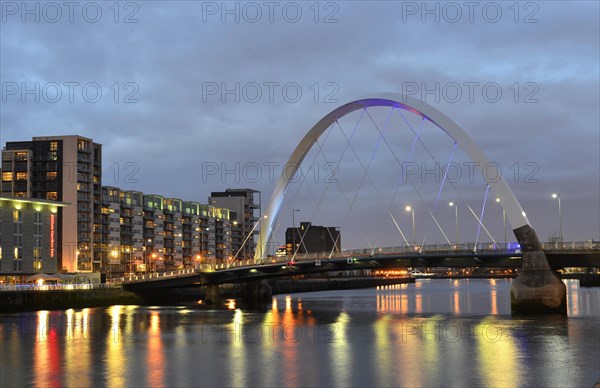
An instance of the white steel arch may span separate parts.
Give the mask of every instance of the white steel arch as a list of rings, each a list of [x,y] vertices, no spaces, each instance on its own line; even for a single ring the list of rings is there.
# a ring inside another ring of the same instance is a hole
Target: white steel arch
[[[465,152],[480,170],[490,163],[489,159],[465,131],[447,116],[435,108],[421,101],[401,94],[389,93],[378,93],[371,97],[358,99],[338,107],[325,116],[310,129],[295,149],[284,167],[283,172],[276,185],[263,218],[259,238],[257,250],[255,254],[255,261],[260,262],[267,254],[266,247],[273,233],[273,226],[282,204],[289,184],[303,160],[317,140],[336,120],[354,111],[374,106],[399,108],[418,115],[429,121],[442,130],[461,146]],[[522,208],[511,189],[502,177],[498,180],[492,181],[486,180],[492,190],[500,200],[500,204],[505,211],[507,218],[514,229],[530,224]]]

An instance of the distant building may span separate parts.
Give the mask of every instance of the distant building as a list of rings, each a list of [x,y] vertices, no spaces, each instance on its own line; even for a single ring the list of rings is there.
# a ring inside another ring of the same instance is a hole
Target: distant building
[[[261,214],[261,201],[260,192],[252,189],[228,189],[223,192],[212,192],[209,198],[209,204],[216,207],[231,209],[232,233],[232,244],[231,249],[233,257],[237,254],[236,259],[253,259],[256,246],[256,242],[255,237],[258,233],[259,229],[256,225],[260,218]]]
[[[339,228],[333,227],[314,226],[309,222],[301,222],[299,228],[287,228],[285,236],[286,240],[286,251],[288,255],[310,253],[333,252],[341,252],[341,237]]]
[[[2,152],[2,180],[0,194],[9,196],[67,202],[72,205],[58,210],[57,217],[58,238],[57,253],[59,270],[71,272],[100,270],[101,264],[100,252],[102,243],[100,234],[101,222],[101,186],[102,146],[86,137],[72,136],[35,137],[30,141],[8,142]]]
[[[48,273],[56,273],[60,267],[60,257],[58,251],[58,210],[64,208],[67,204],[55,201],[41,200],[0,196],[0,282],[22,282],[26,277],[39,272]]]

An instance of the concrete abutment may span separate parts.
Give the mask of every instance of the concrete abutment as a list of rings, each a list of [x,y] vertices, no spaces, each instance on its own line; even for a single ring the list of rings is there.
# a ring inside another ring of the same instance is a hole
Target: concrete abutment
[[[535,232],[528,224],[513,230],[522,249],[522,272],[513,281],[511,287],[511,310],[513,314],[567,314],[566,293],[566,287],[558,275],[551,269],[541,245]]]

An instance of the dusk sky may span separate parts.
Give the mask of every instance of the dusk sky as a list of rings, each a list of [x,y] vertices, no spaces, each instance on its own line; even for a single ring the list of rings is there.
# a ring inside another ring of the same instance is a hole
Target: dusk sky
[[[261,191],[264,210],[275,184],[271,172],[278,177],[295,146],[316,122],[341,104],[381,92],[404,93],[427,102],[457,122],[501,169],[542,241],[559,232],[558,206],[551,193],[561,193],[565,241],[600,240],[600,7],[597,1],[481,2],[395,2],[391,1],[289,2],[212,2],[190,1],[74,2],[72,8],[58,3],[1,1],[0,74],[2,85],[0,144],[40,136],[78,134],[103,144],[103,184],[206,203],[211,191],[247,186]],[[455,214],[446,203],[463,198],[469,205],[458,202],[461,241],[476,241],[477,227],[469,206],[480,216],[486,187],[461,180],[455,184],[460,196],[444,186],[435,215],[444,233],[440,233],[429,215],[441,184],[415,174],[415,181],[396,190],[400,172],[398,160],[407,161],[414,135],[407,124],[418,126],[418,120],[409,112],[393,116],[382,142],[376,129],[361,121],[351,147],[345,147],[344,139],[356,125],[358,113],[345,118],[324,142],[324,154],[311,151],[302,168],[311,183],[291,185],[282,210],[275,238],[280,242],[283,228],[291,225],[291,209],[300,209],[294,220],[341,227],[343,248],[399,245],[403,240],[388,214],[393,214],[407,240],[412,240],[411,220],[403,206],[415,206],[416,239],[436,242],[455,241]],[[409,159],[418,166],[434,166],[430,153],[442,163],[448,163],[453,144],[442,131],[424,128],[423,141]],[[483,221],[495,240],[502,242],[502,214],[490,192]],[[385,127],[389,111],[373,109],[373,118],[380,129]],[[327,184],[327,163],[336,163],[338,183]],[[460,165],[468,159],[458,150],[453,160]],[[355,204],[348,213],[347,201],[357,193]],[[490,240],[481,230],[479,241]],[[373,160],[366,175],[362,169]]]

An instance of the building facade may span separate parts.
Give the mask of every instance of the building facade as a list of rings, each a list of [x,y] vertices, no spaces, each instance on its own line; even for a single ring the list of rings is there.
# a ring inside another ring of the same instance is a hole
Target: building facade
[[[120,276],[127,273],[136,273],[193,268],[202,263],[221,263],[231,259],[232,249],[230,210],[175,198],[165,198],[159,195],[123,190],[117,187],[105,186],[102,190],[102,262],[106,272],[111,276]]]
[[[79,136],[55,136],[51,137],[35,137],[30,141],[8,142],[2,152],[2,180],[0,195],[64,202],[72,204],[67,207],[59,207],[57,217],[58,238],[57,253],[59,270],[69,272],[87,272],[100,270],[102,242],[101,237],[101,224],[102,146],[91,139]]]
[[[63,208],[68,204],[52,201],[0,196],[0,282],[21,282],[26,277],[39,272],[48,273],[56,273],[59,267],[58,238],[58,215],[59,209]]]
[[[323,252],[332,253],[337,253],[341,252],[341,235],[338,227],[331,227],[315,226],[308,222],[301,222],[299,228],[287,228],[285,235],[286,241],[286,251],[287,255],[310,253],[319,253]]]
[[[232,254],[237,260],[253,259],[256,246],[256,236],[258,233],[257,223],[261,215],[261,201],[260,192],[252,189],[229,189],[223,192],[212,192],[209,198],[209,204],[218,208],[226,208],[231,210],[232,244],[231,242]]]

